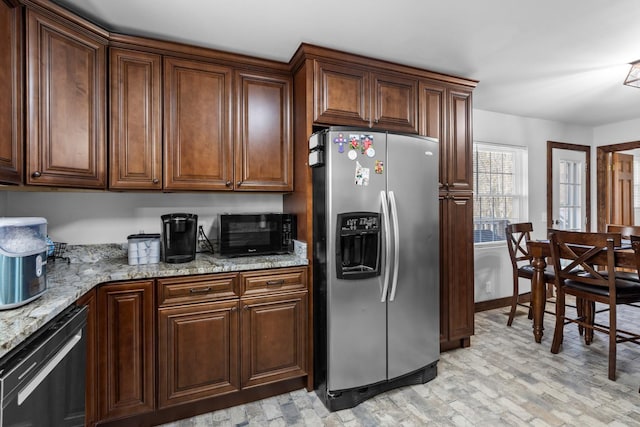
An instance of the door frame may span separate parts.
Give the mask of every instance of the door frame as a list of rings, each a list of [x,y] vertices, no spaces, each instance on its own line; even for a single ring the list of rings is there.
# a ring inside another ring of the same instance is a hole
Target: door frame
[[[554,148],[585,152],[585,203],[585,230],[590,230],[591,226],[591,187],[590,168],[591,146],[551,141],[547,141],[547,228],[554,228],[550,222],[553,218],[553,175],[552,162],[553,158],[552,154]]]
[[[607,220],[607,202],[610,198],[609,189],[607,183],[607,172],[606,168],[608,155],[613,152],[630,150],[640,148],[640,141],[631,141],[629,142],[606,145],[596,147],[596,174],[597,180],[596,184],[597,216],[597,230],[601,232],[605,231]]]

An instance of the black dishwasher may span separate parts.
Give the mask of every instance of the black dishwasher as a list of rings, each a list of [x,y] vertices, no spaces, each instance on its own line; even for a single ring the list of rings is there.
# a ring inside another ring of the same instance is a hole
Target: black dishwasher
[[[1,405],[0,410],[0,427],[21,426],[55,427],[84,426],[85,411],[86,333],[87,307],[73,306],[59,315],[13,352],[2,359],[0,366]]]

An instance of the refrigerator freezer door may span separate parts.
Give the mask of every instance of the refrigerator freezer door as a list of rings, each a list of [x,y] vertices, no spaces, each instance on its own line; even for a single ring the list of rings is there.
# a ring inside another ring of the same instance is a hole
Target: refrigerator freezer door
[[[336,271],[337,214],[349,212],[381,212],[381,193],[385,188],[385,176],[375,171],[376,161],[384,162],[386,134],[366,133],[374,141],[366,148],[374,148],[367,155],[361,144],[361,132],[328,132],[325,143],[326,163],[326,178],[327,290],[327,391],[333,392],[372,384],[386,380],[386,304],[381,302],[382,280],[386,268],[383,264],[380,276],[355,280],[338,279]],[[358,146],[354,147],[351,141],[352,137],[358,139]]]
[[[432,139],[389,134],[387,144],[387,188],[395,200],[397,217],[392,216],[392,222],[397,223],[399,234],[392,239],[398,242],[398,256],[392,263],[398,265],[398,277],[394,298],[388,302],[388,378],[392,379],[413,372],[438,360],[439,354],[439,277],[438,174],[438,143]]]

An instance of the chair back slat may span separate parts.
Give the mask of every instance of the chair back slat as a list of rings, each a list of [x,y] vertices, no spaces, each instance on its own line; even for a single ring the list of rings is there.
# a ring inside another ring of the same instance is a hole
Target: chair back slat
[[[528,251],[527,243],[530,239],[530,234],[533,230],[532,222],[527,222],[523,223],[508,224],[505,228],[505,235],[511,261],[514,269],[518,268],[519,264],[525,262],[530,263],[532,258]]]
[[[629,225],[611,224],[606,224],[606,232],[611,233],[616,233],[620,234],[622,238],[626,239],[630,239],[630,236],[635,235],[640,236],[640,226]]]

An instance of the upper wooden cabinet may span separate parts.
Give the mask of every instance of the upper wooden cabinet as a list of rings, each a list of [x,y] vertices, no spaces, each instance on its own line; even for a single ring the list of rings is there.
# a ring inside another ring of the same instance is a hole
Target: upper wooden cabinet
[[[447,120],[447,133],[441,144],[440,165],[440,178],[446,191],[471,191],[473,187],[473,170],[472,166],[473,152],[472,125],[472,92],[468,89],[455,87],[447,89],[447,112],[449,116]]]
[[[106,134],[105,130],[106,92],[106,38],[67,21],[27,8],[26,15],[26,68],[27,72],[26,99],[27,118],[26,131],[26,183],[33,185],[62,186],[85,188],[106,188]]]
[[[110,105],[109,188],[116,189],[162,189],[162,83],[161,79],[162,67],[162,59],[160,55],[132,50],[116,48],[110,48]]]
[[[23,93],[23,43],[22,26],[23,9],[19,7],[10,7],[4,2],[0,2],[0,93],[4,95],[0,96],[0,183],[9,184],[22,184],[23,127],[23,109],[22,105]]]
[[[236,89],[236,112],[235,175],[234,190],[261,191],[291,191],[293,186],[292,111],[291,107],[292,87],[290,76],[239,71],[235,73]]]
[[[388,130],[395,130],[413,133],[418,133],[418,113],[417,108],[418,80],[411,77],[363,67],[358,67],[351,64],[316,60],[314,66],[314,121],[325,124],[336,124],[373,127]]]
[[[163,187],[167,190],[233,190],[233,153],[231,119],[232,103],[232,68],[211,63],[170,57],[164,57],[164,182]]]
[[[441,191],[471,191],[473,186],[472,169],[473,146],[472,133],[472,90],[464,87],[444,85],[438,82],[422,81],[420,84],[419,95],[420,116],[419,125],[420,134],[438,139],[440,143],[439,162],[439,183]]]

